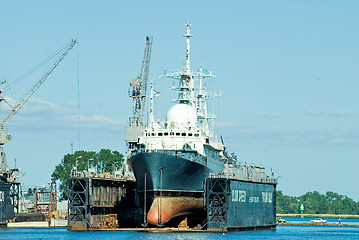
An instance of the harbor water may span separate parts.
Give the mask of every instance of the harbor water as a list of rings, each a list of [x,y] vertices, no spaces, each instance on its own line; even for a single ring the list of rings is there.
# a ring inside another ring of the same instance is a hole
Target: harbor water
[[[104,239],[108,240],[117,239],[150,239],[154,240],[171,239],[179,239],[183,240],[188,239],[212,239],[214,240],[225,239],[229,240],[233,239],[326,239],[359,239],[359,227],[349,227],[316,226],[277,226],[277,230],[238,231],[240,232],[210,233],[211,232],[164,233],[154,233],[130,231],[112,231],[90,232],[74,232],[68,231],[64,228],[48,229],[14,229],[0,228],[0,239],[5,240],[30,239],[62,239],[66,240],[79,239]]]
[[[287,217],[281,217],[288,222],[299,223],[310,223],[311,219],[312,220],[316,218],[299,218]],[[359,225],[359,219],[349,219],[341,218],[340,223],[343,224],[355,224]],[[339,219],[340,218],[323,218],[323,220],[327,220],[327,223],[330,224],[334,224],[338,223]]]

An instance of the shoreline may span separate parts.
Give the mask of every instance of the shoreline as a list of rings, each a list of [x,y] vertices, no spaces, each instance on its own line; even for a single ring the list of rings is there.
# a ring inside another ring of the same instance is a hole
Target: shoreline
[[[340,219],[338,218],[345,219],[359,219],[359,215],[355,215],[339,214],[303,214],[303,217],[306,218],[323,218]],[[287,217],[300,218],[301,214],[276,214],[277,217]]]
[[[333,223],[318,223],[300,222],[286,222],[284,223],[277,223],[277,225],[283,225],[300,226],[327,226],[334,227],[332,226],[339,227],[359,227],[359,224],[351,224],[339,223],[341,224]]]

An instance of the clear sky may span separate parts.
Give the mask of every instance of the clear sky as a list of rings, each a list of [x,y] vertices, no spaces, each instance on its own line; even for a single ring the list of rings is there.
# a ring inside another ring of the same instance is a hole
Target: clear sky
[[[0,0],[0,80],[14,81],[72,38],[76,38],[79,42],[18,115],[6,126],[14,139],[4,146],[10,167],[21,167],[23,185],[42,185],[47,183],[54,168],[65,154],[78,149],[98,151],[105,147],[125,154],[124,129],[131,112],[131,100],[128,96],[129,81],[139,75],[147,35],[153,36],[153,43],[150,73],[161,95],[157,100],[155,112],[162,120],[170,106],[169,99],[177,96],[168,89],[173,80],[158,77],[166,70],[182,69],[185,58],[185,21],[192,22],[191,32],[192,70],[197,70],[200,65],[212,71],[216,78],[208,82],[207,86],[222,94],[216,106],[218,136],[222,136],[230,152],[235,152],[240,160],[261,165],[268,169],[272,168],[279,179],[278,189],[283,190],[285,194],[298,196],[308,191],[333,191],[350,197],[358,201],[359,157],[359,1],[308,0],[286,1],[282,0],[214,1],[30,1]],[[10,89],[6,89],[7,84],[2,85],[9,100],[19,100],[39,78],[41,70]],[[80,92],[80,145],[78,140],[77,113],[77,55],[79,60]],[[2,104],[2,118],[10,110]]]

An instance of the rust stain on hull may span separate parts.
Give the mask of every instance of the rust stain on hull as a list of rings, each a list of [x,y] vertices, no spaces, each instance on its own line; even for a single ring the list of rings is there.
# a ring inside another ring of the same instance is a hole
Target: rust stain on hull
[[[155,225],[162,225],[166,223],[172,219],[176,217],[189,215],[197,210],[203,208],[203,198],[186,197],[182,197],[156,196],[153,202],[147,215],[147,219],[148,223]]]

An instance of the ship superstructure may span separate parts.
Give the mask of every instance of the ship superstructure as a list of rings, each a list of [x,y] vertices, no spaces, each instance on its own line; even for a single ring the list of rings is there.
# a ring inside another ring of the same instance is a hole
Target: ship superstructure
[[[153,104],[154,92],[151,81],[151,97],[149,113],[149,120],[146,126],[141,126],[140,132],[138,126],[131,132],[131,124],[126,130],[126,140],[129,144],[127,162],[133,171],[137,181],[137,189],[143,195],[145,221],[153,225],[174,225],[186,217],[191,224],[198,224],[203,217],[203,199],[204,179],[208,177],[221,177],[259,183],[275,183],[274,179],[266,175],[264,168],[246,164],[238,161],[236,156],[227,152],[223,142],[216,139],[210,127],[210,123],[216,117],[207,113],[207,102],[208,96],[202,82],[204,78],[213,77],[212,73],[201,68],[198,72],[190,72],[190,39],[192,35],[190,31],[191,24],[186,23],[186,58],[184,70],[180,72],[165,73],[166,77],[177,79],[180,84],[172,89],[178,91],[178,98],[176,104],[169,109],[164,122],[153,121]],[[194,84],[195,78],[200,85],[196,88]]]

